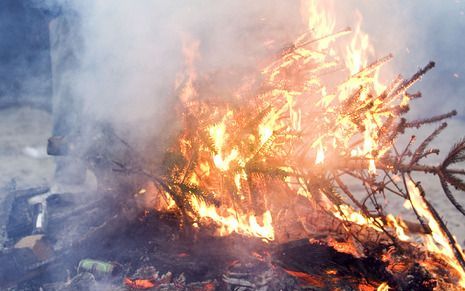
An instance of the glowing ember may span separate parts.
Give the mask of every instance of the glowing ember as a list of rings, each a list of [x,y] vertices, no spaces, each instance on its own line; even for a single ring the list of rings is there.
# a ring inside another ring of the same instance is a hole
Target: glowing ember
[[[145,289],[149,289],[155,287],[155,285],[152,281],[144,279],[135,279],[133,280],[128,278],[124,278],[124,284],[129,287],[132,288],[136,289],[140,289],[144,290]]]

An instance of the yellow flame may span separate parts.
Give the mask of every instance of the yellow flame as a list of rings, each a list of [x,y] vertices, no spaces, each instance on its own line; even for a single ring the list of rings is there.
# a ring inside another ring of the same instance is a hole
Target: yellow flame
[[[371,217],[367,217],[359,211],[354,210],[351,206],[347,205],[341,205],[338,207],[333,206],[332,211],[334,216],[342,220],[354,223],[358,225],[365,226],[372,228],[377,231],[382,232],[382,229],[377,225],[383,226],[383,222],[379,219],[376,219]]]
[[[388,284],[389,283],[383,282],[385,283],[380,284],[377,289],[377,291],[388,291],[390,288]]]
[[[311,0],[307,1],[301,1],[301,12],[304,18],[307,22],[307,25],[309,29],[313,34],[315,38],[321,38],[332,34],[336,26],[335,20],[328,12],[324,13],[323,11],[328,11],[331,7],[327,7],[333,3],[328,4],[329,0],[325,2],[316,0]],[[318,49],[326,48],[331,41],[330,39],[326,41],[321,41],[317,43]]]
[[[242,187],[241,182],[241,174],[236,174],[234,177],[234,179],[235,185],[238,191],[239,192],[240,192]]]
[[[222,121],[222,123],[211,126],[209,130],[211,138],[212,138],[214,142],[215,148],[218,152],[221,152],[225,143],[226,127],[226,126]]]
[[[203,201],[194,197],[190,200],[194,209],[202,219],[209,218],[219,225],[218,235],[222,236],[234,233],[245,235],[258,237],[269,241],[274,240],[275,235],[272,223],[272,217],[270,211],[264,212],[261,218],[262,222],[260,225],[255,214],[249,214],[245,215],[237,212],[231,208],[225,209],[223,215],[219,214],[218,209],[213,205],[209,205],[204,201]]]
[[[158,211],[163,211],[161,210],[169,211],[177,209],[177,206],[175,202],[169,194],[163,191],[160,191],[157,195],[155,201],[152,201],[153,205],[153,208]]]
[[[374,159],[370,159],[369,162],[368,172],[373,175],[376,174],[377,169],[375,163]]]
[[[368,35],[361,30],[362,16],[358,11],[357,16],[358,20],[355,27],[354,32],[354,36],[350,44],[346,49],[346,54],[345,63],[351,74],[353,75],[359,72],[363,68],[367,65],[367,54],[371,49],[371,47]]]
[[[388,223],[389,224],[393,227],[396,233],[398,239],[402,241],[409,241],[410,239],[410,238],[407,234],[406,236],[405,230],[404,228],[392,214],[388,214],[386,218]]]
[[[267,126],[261,125],[259,127],[259,132],[261,144],[263,144],[267,142],[269,138],[273,135],[273,129]]]
[[[233,112],[228,110],[228,114],[224,118],[224,119],[221,123],[214,125],[209,128],[209,132],[212,139],[213,139],[215,148],[217,152],[213,157],[213,162],[217,168],[223,171],[229,171],[230,163],[238,157],[239,153],[237,149],[232,149],[228,154],[224,154],[224,147],[226,143],[228,136],[226,133],[226,126],[225,121],[233,116]]]
[[[235,160],[238,156],[238,154],[239,154],[237,149],[233,149],[229,154],[224,157],[220,154],[215,155],[214,158],[214,163],[217,168],[223,171],[228,171],[230,166],[230,163]]]

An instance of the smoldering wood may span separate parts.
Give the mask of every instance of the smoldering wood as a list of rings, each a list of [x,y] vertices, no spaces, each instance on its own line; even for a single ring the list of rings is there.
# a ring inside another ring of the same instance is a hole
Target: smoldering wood
[[[279,246],[279,251],[276,252],[276,263],[284,268],[305,273],[321,278],[328,289],[335,288],[339,286],[350,285],[354,289],[364,280],[377,282],[373,285],[378,285],[378,281],[388,282],[391,287],[396,288],[399,284],[390,273],[386,271],[386,265],[382,262],[374,257],[362,258],[356,258],[351,255],[339,252],[322,244],[316,243],[312,244],[307,240],[295,241]],[[344,277],[353,277],[343,284],[339,281],[345,281]],[[327,276],[329,271],[333,276]]]
[[[0,287],[41,278],[46,274],[54,273],[64,281],[66,274],[65,269],[73,270],[80,259],[90,257],[120,262],[130,273],[129,266],[137,266],[141,264],[156,265],[158,269],[164,272],[170,271],[176,274],[184,273],[190,282],[202,281],[214,278],[220,278],[226,273],[228,279],[223,279],[223,284],[258,284],[255,277],[267,272],[272,268],[279,267],[280,272],[273,271],[273,280],[286,282],[298,290],[299,283],[292,276],[286,275],[286,271],[304,272],[316,279],[315,285],[305,281],[307,288],[311,286],[315,290],[328,290],[335,287],[357,288],[359,284],[366,282],[376,287],[381,282],[389,282],[390,286],[406,285],[407,278],[394,278],[386,269],[387,265],[380,260],[380,256],[373,255],[363,259],[339,252],[324,243],[310,243],[307,239],[281,244],[267,244],[257,239],[233,236],[227,238],[202,236],[198,237],[182,237],[172,238],[173,234],[179,233],[177,218],[152,213],[137,220],[126,220],[117,214],[87,232],[81,234],[81,239],[61,249],[55,257],[46,261],[27,265],[24,260],[17,264],[7,266],[15,272],[5,270],[9,281],[4,278],[0,281]],[[231,279],[238,276],[237,271],[228,271],[230,262],[238,259],[251,266],[251,269],[242,269],[242,280]],[[271,266],[248,255],[253,251],[264,254],[271,253]],[[10,263],[18,259],[18,253],[3,254],[3,258],[10,258]],[[269,281],[262,283],[271,286],[279,282]],[[121,278],[114,278],[115,286],[121,283]],[[117,252],[123,244],[126,252]],[[421,284],[422,277],[414,282]],[[127,238],[139,237],[144,239],[129,239]]]
[[[177,220],[174,216],[170,225],[169,220],[161,220],[156,214],[152,214],[142,223],[132,217],[128,218],[122,208],[114,207],[123,201],[114,201],[109,197],[103,198],[76,209],[71,205],[65,206],[67,198],[52,196],[49,202],[52,209],[49,223],[53,226],[49,237],[60,236],[60,229],[65,229],[69,236],[68,243],[63,243],[56,247],[56,255],[48,260],[39,262],[24,250],[9,250],[2,253],[2,260],[10,263],[2,265],[0,285],[16,284],[33,278],[40,277],[45,273],[56,272],[64,267],[72,268],[79,259],[89,256],[100,256],[114,259],[114,251],[102,249],[108,244],[115,246],[119,246],[118,240],[125,241],[128,231],[136,231],[137,235],[129,235],[129,237],[144,237],[135,244],[154,244],[162,249],[154,255],[156,261],[170,266],[168,270],[175,270],[181,266],[183,271],[195,277],[201,275],[208,277],[217,276],[216,270],[211,270],[212,259],[219,267],[233,259],[236,254],[249,252],[251,250],[267,249],[269,247],[258,240],[249,240],[248,251],[233,249],[225,253],[225,248],[217,245],[229,244],[229,238],[213,238],[196,243],[189,239],[184,238],[176,241],[177,247],[166,246],[166,238],[177,231]],[[93,217],[94,226],[86,230],[74,231],[67,227],[78,221],[82,224],[87,224],[84,217]],[[150,255],[138,247],[133,247],[128,259],[137,263],[144,256]],[[159,238],[150,237],[146,240],[146,233],[155,232]],[[178,254],[183,251],[189,252],[189,258],[179,257]],[[25,191],[19,191],[21,197],[27,197],[33,195]],[[107,214],[97,217],[92,213],[97,210]],[[156,231],[164,228],[157,224],[164,221],[165,229],[161,232]],[[32,193],[43,192],[45,189],[32,191]],[[59,204],[60,209],[53,209],[55,204]],[[102,204],[107,205],[108,208],[101,209]],[[65,199],[57,203],[56,199]],[[240,242],[243,238],[238,238]],[[243,248],[242,244],[239,248]]]
[[[387,280],[394,286],[407,278],[392,278],[385,274],[385,266],[376,254],[363,261],[350,255],[340,253],[325,244],[309,244],[307,239],[283,244],[265,244],[259,240],[237,236],[222,238],[216,238],[198,234],[180,232],[177,215],[154,213],[142,216],[127,211],[135,208],[128,197],[123,195],[96,195],[101,198],[75,208],[72,197],[64,195],[55,195],[48,198],[51,209],[50,223],[52,227],[49,237],[70,236],[55,247],[56,255],[45,261],[37,262],[23,250],[9,250],[2,254],[2,258],[12,263],[2,266],[0,273],[5,275],[0,281],[0,286],[11,286],[37,279],[46,280],[45,274],[53,273],[57,276],[51,281],[62,280],[68,275],[64,270],[72,270],[80,259],[90,257],[121,262],[126,266],[136,266],[143,262],[150,262],[167,271],[186,273],[191,280],[200,280],[221,277],[230,262],[236,259],[250,260],[250,251],[273,253],[273,264],[287,270],[305,272],[321,283],[311,286],[315,290],[327,290],[328,286],[345,286],[354,288],[368,276],[374,286]],[[334,275],[324,274],[328,269],[344,275],[342,279],[335,279]],[[370,275],[366,274],[374,262],[378,271]],[[127,253],[123,254],[116,252],[122,245],[126,245]],[[86,228],[70,229],[70,225],[90,225]],[[233,284],[239,281],[226,280],[222,283]],[[423,284],[419,278],[414,284]],[[137,237],[141,239],[127,241],[131,238]],[[28,196],[23,190],[21,196]],[[288,278],[292,283],[296,279]],[[310,259],[313,264],[307,264]]]

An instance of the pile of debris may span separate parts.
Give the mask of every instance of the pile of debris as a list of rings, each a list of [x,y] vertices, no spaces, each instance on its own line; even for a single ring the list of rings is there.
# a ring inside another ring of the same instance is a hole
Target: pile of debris
[[[345,290],[374,290],[383,284],[402,290],[432,290],[438,283],[424,268],[415,263],[416,250],[410,249],[410,254],[393,253],[388,245],[379,245],[377,253],[365,254],[361,257],[346,253],[330,239],[322,237],[318,241],[305,239],[282,244],[266,243],[259,239],[235,235],[227,237],[214,237],[197,232],[181,230],[178,218],[172,214],[153,212],[139,213],[134,220],[123,214],[128,205],[104,195],[93,195],[102,199],[96,199],[85,204],[76,205],[74,194],[44,195],[50,191],[45,187],[22,190],[12,188],[3,190],[9,192],[7,199],[10,211],[2,213],[7,222],[2,230],[3,246],[1,253],[0,286],[14,290],[305,290],[331,290],[338,288]],[[392,269],[394,265],[385,259],[388,255],[397,262],[395,276]],[[48,207],[38,207],[36,201]],[[47,196],[43,201],[38,198]]]

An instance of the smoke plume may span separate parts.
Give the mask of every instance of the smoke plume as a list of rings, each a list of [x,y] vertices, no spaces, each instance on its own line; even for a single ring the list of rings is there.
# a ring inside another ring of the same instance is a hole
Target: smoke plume
[[[179,96],[177,85],[183,82],[182,75],[186,70],[185,47],[196,41],[199,49],[193,65],[198,72],[216,72],[218,76],[227,76],[226,72],[232,68],[247,68],[275,52],[263,44],[272,39],[278,44],[291,42],[298,31],[301,20],[299,16],[299,1],[226,1],[156,1],[152,0],[134,1],[79,0],[58,3],[54,1],[37,2],[37,6],[60,7],[61,13],[57,20],[69,19],[65,30],[62,23],[52,33],[52,39],[58,39],[51,54],[53,59],[54,50],[62,54],[55,57],[55,74],[60,80],[59,85],[55,85],[55,94],[66,87],[68,91],[59,98],[76,98],[65,111],[82,111],[74,123],[81,123],[88,118],[109,123],[130,142],[146,143],[155,139],[161,141],[175,122],[173,118],[175,105]],[[219,77],[218,84],[226,84],[234,81]],[[74,54],[75,61],[68,62],[66,52]]]

